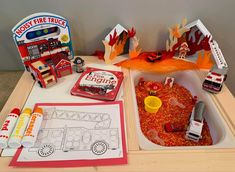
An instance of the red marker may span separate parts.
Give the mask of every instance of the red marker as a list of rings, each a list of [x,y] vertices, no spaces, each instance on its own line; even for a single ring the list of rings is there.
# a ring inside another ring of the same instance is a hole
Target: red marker
[[[18,118],[20,114],[20,109],[18,108],[14,108],[7,117],[3,123],[3,124],[0,131],[0,148],[5,148],[7,147],[7,143],[10,136],[14,128]]]

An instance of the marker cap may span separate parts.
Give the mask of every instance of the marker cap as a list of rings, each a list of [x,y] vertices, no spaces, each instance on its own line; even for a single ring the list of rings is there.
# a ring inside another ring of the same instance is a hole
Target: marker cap
[[[34,109],[34,113],[38,113],[43,114],[43,109],[39,107],[37,107]]]
[[[12,109],[11,113],[15,114],[19,116],[20,114],[20,109],[19,108],[16,108]]]
[[[30,114],[32,113],[32,110],[29,108],[25,108],[23,111],[23,113]]]

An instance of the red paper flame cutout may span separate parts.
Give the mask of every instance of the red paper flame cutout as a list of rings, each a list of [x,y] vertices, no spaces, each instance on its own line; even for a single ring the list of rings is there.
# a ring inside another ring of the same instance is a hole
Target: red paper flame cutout
[[[135,36],[136,35],[136,31],[133,26],[130,31],[128,28],[128,35],[130,38]]]
[[[113,36],[110,34],[109,37],[110,35],[109,45],[112,46],[117,42],[118,38],[117,33],[115,28]]]
[[[210,47],[209,42],[211,36],[208,36],[208,35],[203,38],[200,42],[198,45],[198,43],[201,37],[202,33],[198,30],[199,31],[196,31],[194,35],[195,36],[195,40],[194,42],[192,38],[188,40],[187,40],[189,47],[190,51],[186,54],[188,55],[192,55],[196,53],[197,51],[202,50],[202,49],[206,51],[210,51]],[[187,34],[187,38],[189,38],[190,31],[185,34]]]

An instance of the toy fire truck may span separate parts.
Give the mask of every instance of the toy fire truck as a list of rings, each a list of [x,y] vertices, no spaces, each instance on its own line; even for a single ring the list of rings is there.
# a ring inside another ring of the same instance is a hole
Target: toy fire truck
[[[72,73],[72,69],[70,61],[73,57],[72,42],[71,43],[70,32],[68,22],[65,18],[54,14],[48,13],[37,13],[29,16],[22,20],[12,29],[13,35],[14,40],[17,47],[23,63],[26,70],[30,72],[33,78],[38,82],[41,87],[45,88],[57,82],[57,77],[61,77],[67,74]]]
[[[197,142],[202,138],[201,133],[202,133],[204,117],[203,116],[205,110],[205,106],[204,102],[200,101],[194,106],[193,111],[192,111],[190,119],[190,123],[186,132],[186,136],[185,137],[186,139],[191,140]]]
[[[157,60],[161,60],[162,56],[162,53],[160,52],[156,52],[158,53],[149,53],[147,57],[147,60],[150,62],[155,62]]]
[[[90,92],[94,94],[97,94],[102,95],[106,94],[106,93],[108,89],[111,90],[116,86],[112,85],[104,85],[106,86],[100,85],[87,85],[83,84],[79,86],[79,89],[84,90],[82,91]]]
[[[33,79],[37,81],[40,87],[45,88],[50,85],[52,85],[56,83],[57,82],[57,78],[54,70],[52,66],[44,63],[43,61],[35,61],[37,62],[29,63],[29,71],[30,71],[33,78]]]
[[[204,90],[214,93],[217,93],[221,91],[223,84],[223,83],[226,79],[227,78],[228,66],[220,49],[216,41],[214,40],[213,39],[210,43],[210,47],[214,58],[216,63],[207,75],[202,85]]]

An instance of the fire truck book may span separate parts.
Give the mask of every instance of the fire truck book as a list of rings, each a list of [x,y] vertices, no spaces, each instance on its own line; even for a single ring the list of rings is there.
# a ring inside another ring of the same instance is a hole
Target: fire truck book
[[[44,113],[43,116],[43,121],[36,142],[32,148],[22,148],[18,149],[9,166],[24,167],[69,167],[92,166],[127,164],[127,155],[124,124],[123,101],[115,101],[111,102],[87,103],[41,103],[34,105],[43,108]]]
[[[49,87],[57,83],[57,79],[72,73],[72,67],[70,61],[74,57],[74,53],[72,47],[72,42],[70,33],[69,22],[63,17],[55,14],[44,12],[35,13],[28,16],[16,24],[12,30],[13,34],[13,38],[21,58],[23,64],[25,68],[32,76],[34,80],[38,83],[40,87],[45,88]]]
[[[95,99],[104,100],[115,100],[123,79],[123,73],[119,71],[114,71],[95,68],[87,67],[86,69],[79,78],[75,85],[74,86],[71,90],[71,94],[77,96],[81,96]]]

